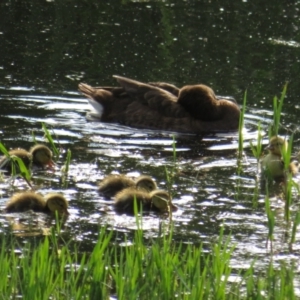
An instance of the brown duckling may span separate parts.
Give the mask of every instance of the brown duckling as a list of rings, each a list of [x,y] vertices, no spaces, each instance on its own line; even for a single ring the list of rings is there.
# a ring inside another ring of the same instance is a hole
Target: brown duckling
[[[111,87],[95,88],[83,83],[79,83],[79,89],[88,99],[91,105],[95,108],[103,122],[116,122],[125,125],[138,128],[145,128],[161,130],[168,130],[187,133],[224,132],[238,129],[240,110],[238,106],[234,101],[230,101],[226,99],[218,99],[215,95],[212,89],[205,85],[198,85],[186,86],[178,90],[174,86],[161,83],[156,85],[152,83],[147,84],[119,76],[114,76],[122,87]]]
[[[134,202],[136,198],[137,208],[139,212],[141,208],[145,211],[152,210],[162,212],[167,212],[170,208],[173,212],[177,210],[177,207],[172,204],[170,195],[166,191],[160,190],[155,190],[149,193],[145,192],[146,191],[137,190],[133,188],[127,188],[118,193],[115,198],[115,210],[120,213],[125,213],[134,214]]]
[[[15,156],[21,158],[24,164],[29,169],[32,165],[40,167],[48,166],[53,167],[54,163],[52,159],[52,153],[50,149],[46,146],[41,144],[38,144],[30,148],[29,152],[23,149],[16,149],[9,151],[9,155],[11,156]],[[8,171],[11,171],[11,159],[5,156],[0,159],[0,169],[4,169]]]
[[[282,155],[283,151],[287,151],[288,145],[287,141],[281,137],[277,136],[273,136],[270,140],[269,145],[265,148],[270,152],[262,159],[261,163],[262,169],[265,174],[268,178],[276,180],[280,180],[285,179],[284,167],[284,163],[282,159]],[[298,164],[292,161],[289,165],[289,171],[294,177],[298,172]]]
[[[135,188],[139,190],[144,190],[149,192],[156,189],[157,188],[156,184],[151,177],[144,175],[142,175],[138,177],[134,180],[124,175],[116,175],[112,174],[104,178],[102,182],[100,182],[99,187],[99,192],[103,194],[104,196],[109,197],[115,196],[117,193],[126,188],[130,187]]]
[[[64,196],[58,193],[49,193],[44,197],[41,195],[31,191],[26,191],[28,192],[23,192],[14,194],[10,199],[6,205],[5,211],[9,213],[12,212],[23,212],[28,210],[32,210],[37,212],[52,213],[56,211],[61,215],[65,214],[65,216],[69,214],[67,209],[68,205],[67,201]]]

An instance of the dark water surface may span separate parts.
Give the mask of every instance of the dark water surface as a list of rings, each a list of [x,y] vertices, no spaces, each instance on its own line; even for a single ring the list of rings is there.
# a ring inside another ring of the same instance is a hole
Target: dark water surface
[[[225,1],[219,2],[199,1],[110,1],[102,4],[98,1],[4,1],[0,2],[0,141],[8,148],[21,147],[29,148],[33,143],[32,132],[38,141],[45,142],[40,122],[44,122],[63,151],[54,171],[48,170],[34,171],[33,182],[42,194],[52,190],[63,192],[69,201],[71,214],[64,227],[64,232],[88,250],[95,243],[100,227],[106,225],[115,230],[122,242],[124,234],[136,228],[134,217],[116,215],[112,209],[112,203],[97,193],[97,183],[106,175],[114,172],[132,175],[148,174],[154,177],[159,187],[166,190],[167,185],[165,169],[172,170],[174,166],[172,147],[173,137],[172,133],[133,129],[117,125],[88,121],[85,114],[91,109],[85,98],[77,92],[78,82],[86,82],[92,85],[116,85],[112,75],[116,74],[144,81],[167,81],[179,86],[200,82],[210,85],[217,94],[234,96],[241,105],[246,88],[248,93],[245,129],[245,157],[241,173],[237,172],[237,147],[238,137],[236,133],[211,135],[203,137],[176,134],[176,171],[172,187],[174,203],[179,209],[173,216],[175,239],[187,242],[210,244],[220,232],[220,226],[224,224],[226,234],[232,233],[232,242],[236,247],[232,265],[238,268],[247,267],[254,258],[258,258],[258,265],[264,265],[269,259],[269,251],[265,247],[268,229],[264,205],[265,194],[259,190],[257,183],[257,163],[249,148],[249,140],[256,140],[258,120],[265,132],[272,118],[272,105],[274,94],[279,95],[285,83],[290,82],[284,107],[282,135],[289,135],[294,132],[294,152],[300,150],[300,137],[297,131],[299,122],[299,42],[299,2],[274,1],[268,5],[265,1]],[[290,254],[284,236],[285,226],[281,197],[274,194],[272,204],[276,210],[275,248],[277,261],[297,258],[300,245],[297,241],[294,247],[296,253]],[[52,222],[43,216],[28,214],[8,216],[0,212],[0,231],[5,232],[18,231],[22,224],[44,227],[44,222]],[[1,194],[0,203],[1,209],[12,193],[29,188],[22,180],[11,181],[5,176],[0,184]],[[145,237],[157,237],[160,222],[168,223],[168,218],[151,214],[144,216]],[[64,163],[67,149],[73,151],[69,177],[64,182],[60,170]]]

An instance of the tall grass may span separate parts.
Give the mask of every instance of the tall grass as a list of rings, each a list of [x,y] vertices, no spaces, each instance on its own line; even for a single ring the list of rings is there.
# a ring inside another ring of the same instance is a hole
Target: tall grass
[[[257,137],[255,145],[252,141],[250,141],[250,145],[252,152],[253,156],[257,159],[257,163],[259,163],[259,161],[262,155],[263,150],[262,143],[263,137],[261,125],[261,123],[259,120],[258,124],[257,133]]]
[[[267,194],[265,198],[265,209],[267,217],[268,231],[268,235],[266,245],[266,249],[268,246],[268,242],[270,242],[271,255],[272,253],[273,255],[273,242],[274,236],[275,218],[275,214],[271,209],[270,201],[268,193]]]
[[[211,253],[207,253],[200,245],[177,243],[173,241],[171,233],[155,240],[145,242],[142,230],[137,230],[129,246],[120,246],[113,242],[113,232],[102,229],[99,234],[98,240],[91,253],[81,252],[77,248],[70,250],[70,244],[63,242],[54,235],[45,238],[37,246],[29,243],[18,245],[17,241],[9,242],[7,238],[2,238],[2,244],[0,250],[0,299],[107,299],[111,297],[119,299],[222,299],[295,299],[293,284],[296,276],[295,268],[283,265],[279,268],[275,269],[272,262],[263,268],[263,272],[255,270],[255,262],[246,270],[239,272],[231,268],[230,264],[234,251],[234,247],[230,246],[230,237],[225,238],[222,229],[219,237],[211,246]],[[19,248],[16,252],[10,249]]]
[[[50,144],[54,155],[56,159],[59,157],[59,153],[60,153],[58,149],[55,144],[53,139],[52,136],[44,123],[42,123],[42,128],[45,134],[45,138],[47,139]]]
[[[239,136],[238,141],[238,158],[241,159],[242,159],[244,146],[243,144],[244,142],[243,132],[244,124],[244,120],[246,107],[247,97],[247,91],[245,91],[243,101],[243,107],[240,115],[239,122],[239,128],[238,132]]]
[[[285,85],[282,92],[280,97],[278,101],[278,99],[276,95],[273,99],[273,122],[270,127],[269,130],[269,136],[279,135],[278,134],[280,126],[280,122],[283,105],[285,96],[286,96],[287,86],[287,84],[285,84]]]
[[[173,134],[172,151],[172,155],[173,153],[172,159],[173,157],[172,166],[170,169],[166,167],[165,170],[167,185],[167,189],[170,195],[172,195],[173,191],[174,178],[175,178],[177,171],[177,166],[176,147],[176,142],[175,137]]]

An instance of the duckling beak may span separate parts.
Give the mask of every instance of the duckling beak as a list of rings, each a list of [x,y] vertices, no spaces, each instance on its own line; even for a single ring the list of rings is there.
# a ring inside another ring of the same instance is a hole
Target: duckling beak
[[[50,169],[54,170],[54,166],[56,165],[54,161],[52,160],[50,160],[47,164],[47,165]]]
[[[174,212],[176,212],[178,209],[176,206],[171,203],[170,205],[170,209]]]
[[[264,149],[269,150],[274,150],[274,148],[275,150],[274,145],[271,144],[267,145],[268,146]]]

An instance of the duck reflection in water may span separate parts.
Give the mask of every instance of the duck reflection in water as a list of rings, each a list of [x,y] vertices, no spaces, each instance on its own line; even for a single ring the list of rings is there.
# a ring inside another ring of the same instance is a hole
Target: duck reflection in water
[[[217,98],[211,88],[203,84],[195,85],[187,85],[180,89],[168,83],[144,83],[119,76],[114,76],[121,87],[93,87],[83,83],[79,83],[79,89],[88,99],[97,112],[101,121],[106,122],[113,122],[132,127],[171,131],[187,133],[201,134],[207,132],[221,132],[234,131],[238,129],[239,124],[240,108],[234,100],[222,99]]]

